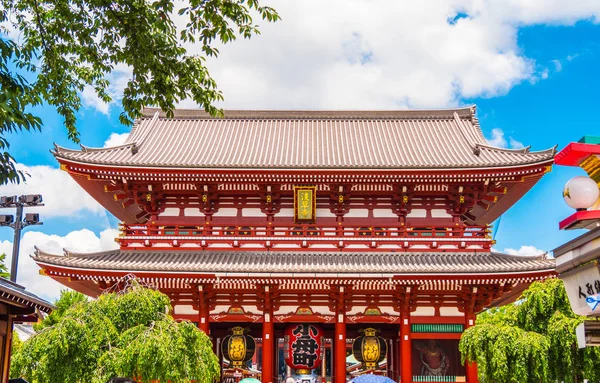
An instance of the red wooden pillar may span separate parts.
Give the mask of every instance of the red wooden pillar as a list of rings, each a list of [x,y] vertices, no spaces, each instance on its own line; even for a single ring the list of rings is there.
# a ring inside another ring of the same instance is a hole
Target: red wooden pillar
[[[398,336],[393,338],[393,347],[394,357],[393,359],[394,367],[393,366],[394,375],[390,378],[395,381],[399,381],[400,379],[400,363],[401,359],[400,348],[400,337]]]
[[[204,288],[202,285],[198,285],[199,301],[199,308],[198,325],[199,329],[206,333],[208,335],[210,335],[209,324],[209,311],[208,302],[205,295]]]
[[[410,304],[408,300],[405,300],[402,305],[401,310],[400,338],[400,381],[403,383],[412,383],[412,351],[411,332],[410,309]]]
[[[467,383],[479,383],[478,379],[477,368],[476,364],[468,361],[465,365]],[[473,308],[473,303],[466,305],[465,314],[465,327],[464,325],[465,330],[471,326],[475,325],[475,321],[476,317]]]
[[[345,312],[344,287],[340,286],[339,299],[337,304],[335,328],[334,364],[334,368],[333,373],[335,377],[334,379],[334,383],[346,383],[346,333]]]
[[[262,339],[262,383],[273,383],[273,376],[274,346],[273,348],[274,331],[272,319],[272,310],[270,298],[269,286],[265,286],[265,298],[263,314]]]

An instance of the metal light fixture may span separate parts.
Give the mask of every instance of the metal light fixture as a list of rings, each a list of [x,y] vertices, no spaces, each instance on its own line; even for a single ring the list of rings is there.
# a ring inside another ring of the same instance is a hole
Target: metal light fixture
[[[14,222],[14,216],[12,215],[0,215],[0,226],[8,226]]]
[[[20,202],[29,206],[34,206],[39,205],[43,202],[42,195],[40,194],[34,194],[30,195],[23,195],[18,198]]]
[[[0,206],[5,207],[9,207],[14,206],[14,205],[17,200],[17,196],[3,196],[1,197],[0,198]]]
[[[26,223],[29,225],[34,225],[41,224],[39,214],[37,213],[26,213],[24,221]]]
[[[42,195],[38,194],[28,194],[30,195],[12,196],[0,196],[0,208],[16,208],[16,217],[12,215],[0,215],[0,226],[8,226],[14,229],[14,234],[12,260],[10,278],[11,282],[16,282],[16,278],[18,262],[18,256],[20,244],[21,230],[26,227],[32,225],[41,225],[40,218],[38,213],[26,213],[23,219],[23,211],[24,207],[43,206],[42,200]]]

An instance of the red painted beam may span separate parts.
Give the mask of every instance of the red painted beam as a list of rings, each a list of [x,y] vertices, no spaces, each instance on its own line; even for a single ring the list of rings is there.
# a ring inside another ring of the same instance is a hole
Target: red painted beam
[[[594,144],[589,144],[574,142],[569,144],[557,154],[555,158],[555,162],[557,165],[570,166],[579,166],[581,162],[590,156],[596,154],[600,154],[600,145]]]
[[[559,230],[570,230],[574,229],[591,228],[588,226],[594,226],[595,228],[595,223],[600,222],[600,210],[590,210],[586,211],[576,211],[575,213],[559,222]]]

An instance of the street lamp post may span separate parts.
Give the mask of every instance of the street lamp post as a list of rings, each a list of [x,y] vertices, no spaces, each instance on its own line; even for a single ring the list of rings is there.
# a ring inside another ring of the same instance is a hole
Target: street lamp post
[[[21,231],[26,227],[32,225],[39,225],[43,224],[39,219],[39,214],[35,213],[26,213],[24,219],[23,216],[24,207],[39,206],[45,206],[42,202],[42,196],[39,194],[22,195],[17,198],[17,196],[4,196],[0,197],[0,208],[16,208],[16,218],[12,215],[0,215],[0,226],[8,226],[14,229],[14,234],[10,280],[16,283],[18,262],[18,256],[20,247]]]

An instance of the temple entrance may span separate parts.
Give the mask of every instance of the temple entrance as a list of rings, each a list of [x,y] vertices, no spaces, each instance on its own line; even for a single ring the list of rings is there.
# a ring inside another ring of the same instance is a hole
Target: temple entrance
[[[442,339],[430,338],[428,339],[412,340],[412,371],[413,381],[418,382],[435,380],[437,378],[442,381],[465,382],[465,368],[461,363],[461,357],[458,348],[459,339]]]

